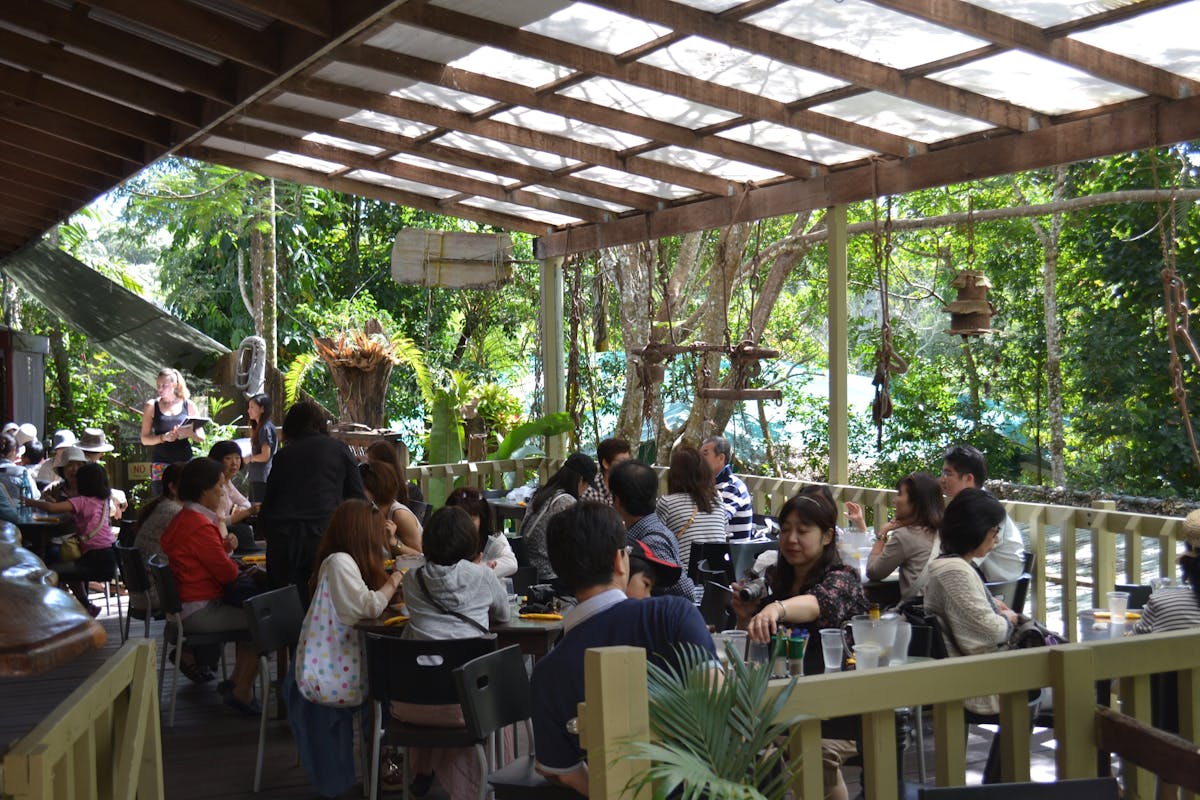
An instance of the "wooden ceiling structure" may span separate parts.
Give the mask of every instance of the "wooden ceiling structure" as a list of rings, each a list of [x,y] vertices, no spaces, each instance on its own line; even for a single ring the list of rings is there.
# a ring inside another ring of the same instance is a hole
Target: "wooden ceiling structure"
[[[1200,138],[1200,0],[508,0],[5,0],[0,5],[0,257],[8,255],[163,155],[175,154],[535,234],[538,257],[550,257],[852,201]]]

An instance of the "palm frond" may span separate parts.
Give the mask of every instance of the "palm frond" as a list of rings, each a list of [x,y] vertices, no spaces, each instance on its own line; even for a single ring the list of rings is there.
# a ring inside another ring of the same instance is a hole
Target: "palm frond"
[[[284,385],[286,402],[289,406],[295,403],[304,377],[311,368],[320,361],[317,351],[311,351],[296,357],[290,364],[284,377]]]
[[[390,342],[394,355],[397,361],[408,366],[414,373],[420,393],[427,407],[431,407],[433,403],[433,382],[424,359],[423,351],[413,340],[397,333],[391,337]]]

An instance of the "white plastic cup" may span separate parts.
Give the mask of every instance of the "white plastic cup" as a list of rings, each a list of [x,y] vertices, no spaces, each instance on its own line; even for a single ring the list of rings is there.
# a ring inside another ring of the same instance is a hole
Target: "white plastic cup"
[[[727,644],[731,645],[744,660],[747,654],[747,632],[739,630],[728,630],[713,634],[714,643],[717,649],[718,655],[723,660],[726,656],[727,649]]]
[[[842,632],[839,627],[819,630],[825,668],[825,672],[836,672],[841,671],[843,658],[843,645]]]
[[[911,640],[912,626],[908,621],[902,619],[897,622],[895,638],[890,657],[889,664],[902,664],[907,662],[909,645]]]
[[[879,667],[879,662],[882,651],[882,647],[876,644],[870,643],[863,643],[865,644],[856,645],[853,650],[856,663],[856,670],[874,669]]]
[[[1129,593],[1124,591],[1112,591],[1107,593],[1108,607],[1110,615],[1110,623],[1123,625],[1125,622],[1129,598]]]

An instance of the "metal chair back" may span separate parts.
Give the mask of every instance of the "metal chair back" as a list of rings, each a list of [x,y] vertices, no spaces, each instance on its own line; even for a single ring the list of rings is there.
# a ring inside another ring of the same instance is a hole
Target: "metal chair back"
[[[263,593],[247,599],[244,605],[252,638],[257,652],[261,655],[296,646],[305,614],[298,589],[294,584],[283,588]]]

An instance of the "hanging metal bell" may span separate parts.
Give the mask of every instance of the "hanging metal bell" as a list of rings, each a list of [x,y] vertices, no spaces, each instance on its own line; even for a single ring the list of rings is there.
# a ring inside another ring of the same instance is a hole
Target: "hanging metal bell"
[[[945,311],[951,315],[950,328],[944,333],[963,336],[977,336],[993,332],[990,322],[996,311],[992,303],[987,300],[988,290],[993,286],[984,273],[978,270],[960,270],[951,284],[958,290],[957,299],[946,306]]]

